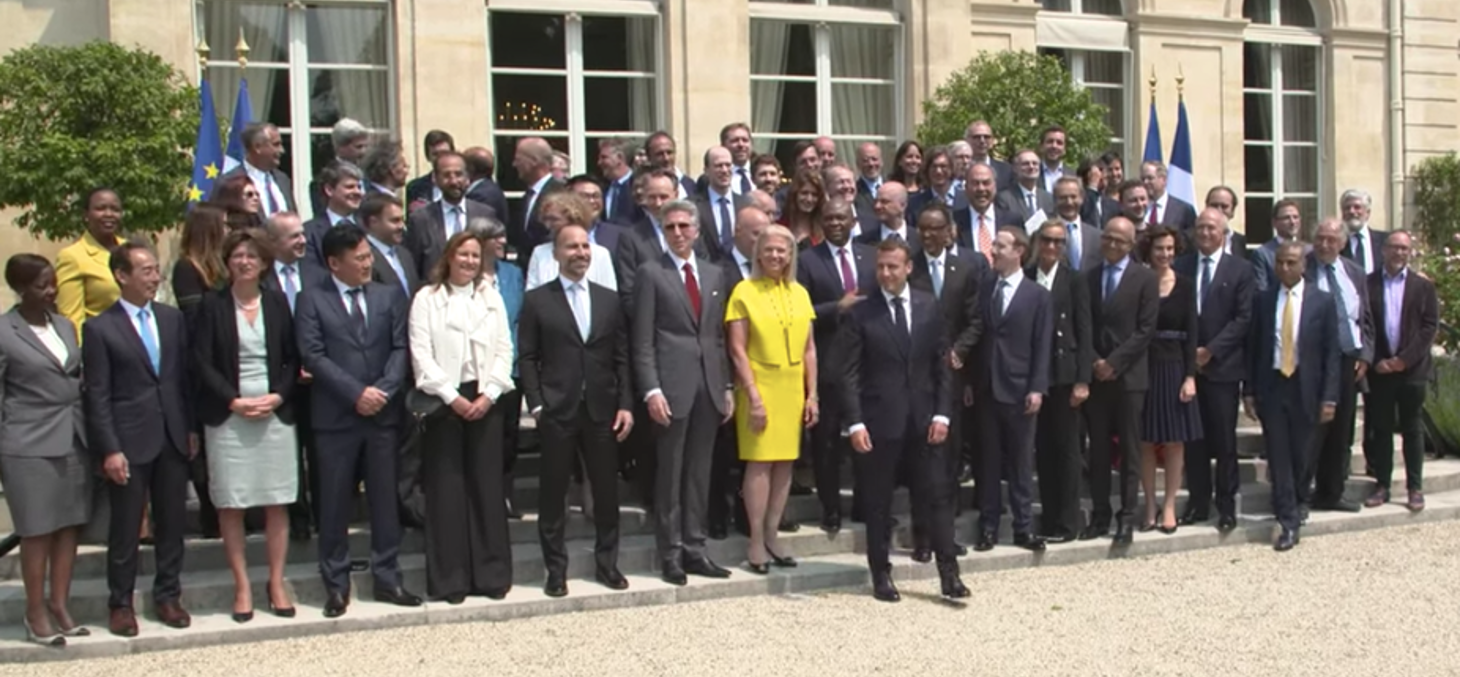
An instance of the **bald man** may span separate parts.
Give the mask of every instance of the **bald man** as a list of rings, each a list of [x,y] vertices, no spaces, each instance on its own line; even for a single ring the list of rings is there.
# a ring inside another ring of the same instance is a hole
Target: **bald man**
[[[525,265],[534,247],[551,241],[551,231],[539,219],[540,198],[547,194],[564,188],[564,184],[552,176],[553,150],[546,140],[539,137],[526,137],[518,141],[512,163],[525,188],[518,211],[519,215],[508,229],[508,242],[518,254],[519,265]]]
[[[730,256],[736,244],[736,220],[735,215],[750,204],[750,198],[734,193],[733,186],[735,180],[733,158],[730,150],[721,146],[713,146],[704,154],[705,191],[692,199],[698,209],[700,238],[712,261],[723,264]]]

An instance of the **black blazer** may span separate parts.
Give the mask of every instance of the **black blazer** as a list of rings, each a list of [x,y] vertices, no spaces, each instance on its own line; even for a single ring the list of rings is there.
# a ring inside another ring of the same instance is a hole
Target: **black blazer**
[[[625,228],[619,224],[603,220],[597,220],[593,225],[591,233],[593,241],[607,250],[612,254],[616,254],[618,242]]]
[[[949,251],[944,258],[944,283],[942,296],[935,295],[948,332],[948,348],[956,353],[960,361],[966,363],[970,361],[970,354],[984,332],[984,319],[980,312],[981,284],[987,284],[985,278],[989,270],[987,261],[982,255],[954,255]],[[926,252],[919,252],[913,255],[913,268],[907,283],[932,295],[934,291]]]
[[[830,365],[835,363],[832,358],[838,330],[843,318],[836,305],[845,295],[839,264],[829,242],[824,242],[799,253],[797,269],[797,280],[807,291],[816,315],[813,325],[814,340],[817,347],[819,364]],[[850,264],[857,279],[858,294],[871,294],[877,289],[875,274],[875,250],[859,243],[848,242]],[[823,383],[836,383],[840,377],[836,369],[827,368],[818,370],[818,382]],[[727,273],[734,266],[725,266]]]
[[[853,241],[874,250],[874,266],[875,264],[875,250],[882,240],[882,224],[879,220],[870,227],[863,230]],[[920,237],[912,221],[905,222],[906,242],[914,257],[920,256],[922,249]]]
[[[992,396],[995,401],[1008,405],[1021,404],[1029,393],[1048,393],[1053,323],[1049,291],[1027,277],[1018,284],[1006,310],[1001,314],[997,295],[1001,282],[996,273],[990,270],[981,293],[981,314],[986,336],[979,342],[973,369],[977,392]]]
[[[549,229],[539,220],[543,197],[554,192],[565,189],[565,183],[550,177],[532,202],[530,212],[525,196],[521,205],[520,214],[515,216],[507,230],[508,242],[524,261],[530,257],[532,250],[538,245],[551,240]]]
[[[1374,328],[1367,276],[1364,271],[1361,264],[1340,256],[1335,262],[1342,274],[1347,275],[1355,290],[1358,301],[1359,328],[1361,347],[1357,355],[1350,356],[1372,365],[1374,358]],[[1305,267],[1304,278],[1306,282],[1317,287],[1317,282],[1322,265],[1311,250],[1305,257]],[[1339,319],[1339,330],[1347,330],[1345,324],[1349,319],[1344,316]],[[1330,294],[1338,294],[1337,290],[1329,289]],[[1361,388],[1361,392],[1367,392],[1367,388]],[[1335,296],[1335,307],[1339,301]]]
[[[577,417],[579,404],[586,403],[589,418],[596,423],[611,423],[618,410],[632,410],[634,397],[629,375],[628,328],[615,292],[597,284],[588,283],[590,306],[590,334],[586,343],[582,338],[562,284],[555,280],[527,292],[518,322],[518,349],[521,380],[529,411],[542,407],[542,416],[566,425]]]
[[[381,252],[375,248],[372,242],[371,248],[373,257],[371,281],[388,285],[401,290],[405,293],[400,278]],[[413,297],[422,284],[422,279],[413,260],[413,255],[409,248],[399,244],[396,248],[396,255],[406,279],[405,284],[410,290],[408,297]]]
[[[1049,364],[1049,386],[1068,386],[1078,383],[1088,385],[1091,381],[1093,364],[1095,357],[1092,340],[1092,322],[1089,296],[1085,278],[1062,261],[1058,264],[1053,286],[1049,289],[1052,321],[1051,356]],[[1037,282],[1039,271],[1037,264],[1025,268],[1026,279]]]
[[[620,225],[627,226],[632,224],[641,218],[640,210],[634,199],[631,178],[624,179],[622,184],[604,177],[604,212],[602,218]],[[620,192],[610,204],[609,195],[616,190]]]
[[[427,173],[410,180],[406,185],[404,191],[404,206],[408,209],[410,204],[418,201],[430,203],[433,197],[434,180],[431,171]],[[318,209],[314,213],[321,213]]]
[[[1331,295],[1305,283],[1301,313],[1299,320],[1297,355],[1299,387],[1302,410],[1310,423],[1316,423],[1323,403],[1337,403],[1339,395],[1340,352],[1337,337],[1337,314]],[[1244,386],[1244,395],[1255,398],[1259,413],[1282,404],[1277,398],[1269,396],[1274,392],[1278,371],[1274,369],[1275,335],[1278,331],[1276,314],[1278,294],[1287,292],[1281,284],[1275,284],[1273,288],[1260,293],[1255,303],[1249,355],[1249,374]]]
[[[1110,215],[1119,213],[1121,208],[1118,201],[1094,190],[1086,188],[1080,214],[1082,221],[1092,224],[1097,224],[1097,229],[1103,224]]]
[[[298,297],[307,289],[325,284],[330,281],[331,274],[328,269],[323,267],[307,255],[295,262],[298,278],[296,293],[296,307]],[[278,292],[285,297],[287,306],[287,299],[282,281],[278,278],[275,266],[270,263],[260,277],[260,285],[262,289]]]
[[[197,416],[200,424],[207,426],[222,426],[232,414],[230,407],[231,401],[239,397],[239,351],[237,312],[231,290],[225,289],[207,295],[201,303],[191,363],[197,402]],[[274,412],[286,424],[295,424],[292,406],[293,389],[299,373],[299,362],[292,317],[285,296],[280,292],[264,290],[261,297],[261,313],[265,328],[269,392],[280,396],[283,402]]]
[[[1195,226],[1197,214],[1192,204],[1168,194],[1166,198],[1166,209],[1161,215],[1160,224],[1174,230],[1188,237]]]
[[[699,232],[699,241],[713,262],[720,263],[730,257],[730,252],[721,247],[721,234],[717,229],[715,212],[719,206],[711,203],[711,197],[707,195],[698,195],[690,199],[698,208]],[[732,237],[737,216],[740,209],[751,204],[750,199],[732,192],[729,196],[730,203],[727,207]]]
[[[905,218],[911,228],[915,228],[918,215],[925,206],[935,200],[942,201],[942,196],[936,196],[931,188],[924,188],[909,196],[905,214]],[[956,191],[954,197],[953,202],[948,208],[956,214],[961,211],[966,211],[969,205],[965,191]]]
[[[472,183],[468,188],[466,194],[466,199],[488,206],[493,210],[497,219],[505,225],[512,222],[506,197],[499,185],[492,178],[482,178]]]
[[[1368,230],[1370,237],[1364,253],[1369,262],[1357,261],[1352,247],[1354,235],[1350,232],[1345,235],[1345,245],[1340,254],[1343,258],[1354,260],[1366,271],[1371,269],[1376,272],[1382,271],[1384,267],[1382,251],[1387,241],[1389,233],[1385,231],[1377,230],[1370,226]]]
[[[1239,256],[1223,253],[1212,273],[1210,289],[1206,291],[1206,300],[1199,304],[1200,310],[1197,323],[1197,346],[1206,348],[1211,354],[1211,360],[1199,371],[1200,375],[1211,381],[1227,383],[1243,381],[1248,371],[1247,353],[1256,283],[1252,265]],[[1190,280],[1200,296],[1200,252],[1187,252],[1173,261],[1173,270]]]
[[[197,329],[200,304],[207,294],[217,289],[216,287],[209,287],[204,281],[201,273],[193,263],[185,258],[181,258],[174,264],[171,280],[174,301],[178,309],[182,311],[185,324],[190,336],[194,335]]]
[[[1148,390],[1148,367],[1147,350],[1154,336],[1159,308],[1159,286],[1155,273],[1131,258],[1127,263],[1117,287],[1108,300],[1102,298],[1106,263],[1084,272],[1090,299],[1093,344],[1096,358],[1105,360],[1113,368],[1122,387],[1128,392]]]
[[[1428,380],[1432,369],[1431,349],[1435,340],[1438,324],[1438,299],[1434,283],[1417,274],[1411,269],[1406,269],[1400,323],[1400,345],[1391,347],[1385,328],[1387,315],[1384,294],[1383,268],[1368,276],[1368,293],[1374,328],[1374,346],[1373,357],[1375,361],[1397,356],[1405,365],[1404,378],[1409,383],[1422,383]]]
[[[957,240],[961,248],[966,248],[970,253],[982,255],[977,247],[978,241],[974,229],[976,220],[971,207],[965,202],[960,209],[953,211],[953,216],[957,232]],[[1023,227],[1023,220],[1019,218],[1017,214],[1001,209],[995,204],[992,208],[995,230],[1004,226],[1014,226]]]
[[[624,312],[632,318],[634,299],[634,290],[639,268],[647,263],[656,263],[661,261],[667,253],[660,243],[654,225],[646,218],[635,223],[630,227],[619,232],[613,258],[617,275],[618,292]],[[697,256],[709,258],[703,239],[698,239],[693,246]]]
[[[1055,217],[1054,200],[1052,196],[1045,188],[1042,177],[1038,180],[1035,190],[1034,210],[1029,209],[1024,200],[1022,186],[1016,184],[1005,189],[996,194],[995,200],[999,210],[1018,214],[1021,223],[1026,222],[1037,210],[1043,210],[1047,217]]]
[[[854,219],[863,232],[880,227],[880,220],[875,210],[872,197],[857,194],[852,202]],[[910,228],[915,227],[915,219],[908,219]]]
[[[306,240],[306,257],[312,260],[324,269],[328,271],[328,263],[322,249],[323,238],[332,227],[329,216],[324,210],[315,213],[320,215],[308,221],[303,224]],[[364,231],[351,215],[344,220],[340,221],[340,225],[349,224]]]
[[[407,257],[412,258],[413,268],[419,274],[427,274],[444,253],[447,240],[444,202],[438,201],[423,206],[410,214],[403,244]],[[501,216],[490,206],[464,197],[461,205],[465,212],[461,227],[466,228],[470,220],[476,218],[489,218],[501,220]]]
[[[185,456],[189,453],[188,433],[195,432],[191,386],[187,373],[189,339],[182,313],[175,308],[156,302],[151,304],[161,356],[160,373],[154,373],[144,345],[120,301],[83,325],[82,334],[84,397],[88,448],[99,457],[121,451],[130,463],[146,463],[156,459],[166,445]]]
[[[935,416],[951,416],[951,373],[946,364],[947,335],[942,317],[931,294],[915,289],[910,290],[911,319],[912,329],[907,353],[894,333],[905,330],[894,326],[892,309],[881,290],[873,289],[865,300],[853,306],[840,325],[836,351],[841,367],[841,393],[845,425],[864,424],[873,440],[902,440],[913,442],[926,439],[926,428]],[[904,440],[911,434],[917,439]]]
[[[385,392],[391,402],[372,418],[382,425],[393,425],[401,419],[400,407],[408,370],[408,346],[407,329],[409,304],[399,287],[372,282],[365,285],[367,325],[364,338],[356,335],[340,293],[331,280],[300,295],[296,303],[295,330],[301,363],[314,377],[311,393],[311,416],[314,429],[336,431],[359,425],[362,419],[355,410],[355,404],[367,385]]]

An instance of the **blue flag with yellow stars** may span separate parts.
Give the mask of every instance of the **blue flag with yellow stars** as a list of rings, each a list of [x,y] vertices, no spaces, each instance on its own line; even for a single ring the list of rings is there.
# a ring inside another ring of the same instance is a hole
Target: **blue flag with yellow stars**
[[[213,185],[222,171],[223,151],[219,126],[210,85],[207,80],[203,80],[200,87],[201,107],[200,122],[194,148],[194,164],[187,196],[189,207],[205,199],[211,194]]]

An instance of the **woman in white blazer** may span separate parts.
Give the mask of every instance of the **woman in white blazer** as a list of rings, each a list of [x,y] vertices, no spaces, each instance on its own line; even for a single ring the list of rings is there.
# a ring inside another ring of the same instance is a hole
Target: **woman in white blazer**
[[[409,322],[410,345],[417,389],[414,399],[432,406],[414,406],[418,413],[432,409],[424,418],[422,436],[428,597],[458,605],[470,594],[502,599],[511,587],[512,567],[506,505],[502,494],[504,417],[515,414],[496,404],[513,387],[512,372],[513,351],[506,307],[499,293],[483,277],[483,243],[469,229],[449,238],[442,256],[431,272],[430,283],[414,297]]]

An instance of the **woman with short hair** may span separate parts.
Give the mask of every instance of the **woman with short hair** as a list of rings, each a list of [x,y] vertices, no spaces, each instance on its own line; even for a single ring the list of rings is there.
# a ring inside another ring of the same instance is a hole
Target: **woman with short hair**
[[[121,230],[123,215],[123,205],[118,193],[111,188],[102,187],[91,190],[81,202],[86,231],[81,238],[58,253],[54,270],[57,287],[55,301],[58,312],[70,321],[78,335],[84,322],[111,307],[120,297],[120,289],[110,269],[111,250],[122,243]]]

